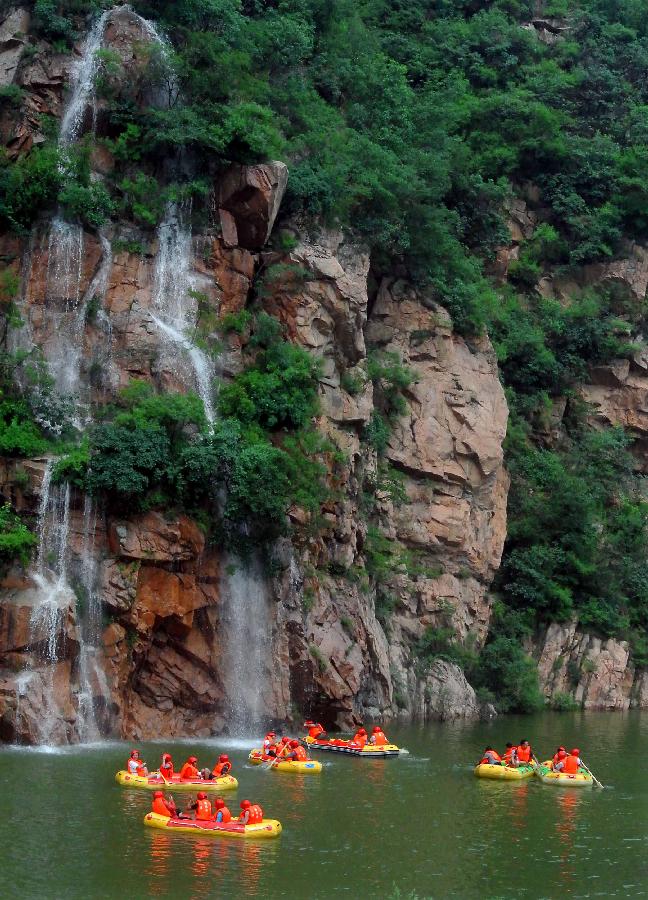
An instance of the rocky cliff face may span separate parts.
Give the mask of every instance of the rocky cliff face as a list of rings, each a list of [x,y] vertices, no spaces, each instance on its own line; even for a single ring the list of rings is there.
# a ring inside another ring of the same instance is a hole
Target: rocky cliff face
[[[276,549],[285,568],[266,585],[272,628],[265,712],[276,719],[307,713],[331,725],[348,726],[364,716],[416,715],[443,718],[478,714],[474,692],[457,667],[437,661],[429,670],[417,664],[413,647],[428,626],[448,624],[477,646],[485,639],[490,609],[488,587],[499,562],[505,533],[507,480],[501,451],[508,412],[487,338],[470,347],[453,332],[446,311],[403,281],[388,276],[369,299],[370,260],[365,250],[340,233],[323,230],[308,222],[280,222],[294,247],[288,254],[266,249],[287,180],[285,165],[233,167],[213,185],[214,224],[192,237],[190,276],[217,315],[241,310],[251,301],[253,281],[273,267],[282,274],[266,284],[261,303],[284,324],[288,337],[322,359],[320,430],[338,447],[340,461],[330,464],[337,497],[323,511],[324,527],[312,535],[300,509],[290,510],[294,536]],[[227,629],[222,604],[223,557],[189,518],[161,510],[118,520],[96,510],[89,546],[85,499],[73,490],[69,510],[69,572],[79,574],[89,547],[104,622],[99,670],[89,681],[99,728],[131,736],[206,734],[227,730],[233,697],[227,697]],[[79,237],[74,292],[82,305],[93,299],[94,315],[86,315],[78,330],[78,396],[85,410],[108,400],[133,377],[146,379],[164,390],[187,390],[192,377],[176,354],[169,354],[153,320],[158,242],[124,222],[101,235],[85,231]],[[57,722],[48,739],[63,741],[79,738],[81,668],[78,596],[69,597],[60,623],[55,664],[40,649],[31,612],[38,586],[34,572],[15,569],[4,578],[0,616],[0,732],[5,739],[40,740],[41,707],[56,697]],[[0,125],[10,154],[20,154],[41,140],[39,113],[60,117],[71,61],[41,44],[23,59],[29,28],[28,12],[18,9],[0,27],[0,73],[4,84],[16,83],[24,92],[21,109],[5,114]],[[24,324],[15,342],[39,347],[53,360],[62,327],[78,321],[69,307],[69,272],[60,273],[50,223],[44,221],[29,238],[0,237],[2,258],[22,278],[20,306]],[[407,395],[408,409],[392,430],[385,456],[403,484],[399,502],[378,486],[384,465],[362,437],[374,409],[374,388],[366,373],[368,347],[395,353],[416,373]],[[3,465],[1,493],[27,515],[37,513],[47,462],[36,460]],[[137,20],[124,10],[109,17],[104,41],[137,73],[137,49],[148,37]],[[365,568],[369,525],[411,561],[377,585],[367,577]],[[243,367],[246,336],[231,335],[217,364],[225,377]],[[92,159],[98,179],[112,167],[105,151]],[[376,617],[376,589],[393,607],[392,615]],[[122,248],[135,239],[143,246],[137,256]],[[377,496],[372,510],[365,509],[368,489]]]

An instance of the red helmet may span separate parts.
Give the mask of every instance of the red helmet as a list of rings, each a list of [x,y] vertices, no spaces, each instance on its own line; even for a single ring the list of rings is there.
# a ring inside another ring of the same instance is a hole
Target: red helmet
[[[195,756],[191,756],[187,759],[190,764],[194,764],[197,762],[197,758]]]
[[[166,763],[166,761],[171,761],[172,759],[172,758],[171,754],[167,753],[164,753],[163,755],[163,759]]]
[[[130,757],[133,758],[137,755],[139,755],[139,750],[135,749],[132,749],[130,752]]]
[[[294,748],[299,746],[299,741],[295,739],[291,740],[290,739],[289,746],[290,746]]]
[[[281,742],[284,743],[288,743],[290,739],[290,738],[286,736],[282,736],[281,738]]]
[[[251,804],[249,800],[242,800],[240,804],[240,808],[246,810],[250,808]]]
[[[218,810],[219,809],[223,808],[225,806],[225,802],[222,797],[218,797],[215,801],[215,806]]]
[[[375,734],[381,732],[382,729],[378,726],[374,726],[371,732]]]
[[[220,763],[229,762],[229,758],[227,754],[221,754],[219,758],[219,761]]]
[[[567,753],[564,749],[560,749],[558,752],[558,758],[562,760],[562,759],[566,758],[568,754]]]
[[[206,793],[201,791],[197,793],[197,799],[200,800],[205,800],[206,798]]]
[[[153,797],[157,799],[162,798],[164,796],[162,791],[161,791],[158,790],[154,792]]]
[[[365,728],[363,727],[361,727],[358,729],[358,733],[361,734],[365,734],[367,733]]]
[[[575,756],[579,756],[580,752],[581,751],[577,748],[573,749],[572,748],[571,755]]]

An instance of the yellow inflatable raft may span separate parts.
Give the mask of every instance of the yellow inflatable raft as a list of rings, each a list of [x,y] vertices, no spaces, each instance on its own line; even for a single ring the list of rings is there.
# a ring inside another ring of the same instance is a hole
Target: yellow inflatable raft
[[[261,765],[266,764],[266,767],[273,771],[286,773],[301,774],[305,775],[310,774],[319,774],[322,770],[322,765],[319,761],[313,760],[307,760],[303,761],[295,760],[280,760],[274,763],[270,766],[269,764],[272,758],[264,755],[261,749],[253,749],[250,753],[248,758],[251,765]]]
[[[534,772],[534,766],[526,764],[521,765],[516,768],[512,767],[487,764],[478,764],[474,769],[474,773],[477,777],[491,779],[510,781],[519,781],[533,776]]]
[[[334,739],[316,739],[306,736],[301,740],[312,749],[326,751],[343,753],[361,757],[366,759],[398,756],[400,752],[400,748],[394,744],[376,745],[367,744],[362,747],[350,740]]]
[[[176,774],[171,780],[165,780],[157,771],[147,776],[134,776],[123,770],[116,772],[115,781],[123,787],[148,790],[172,790],[176,792],[195,792],[199,790],[207,792],[218,793],[224,791],[236,789],[239,782],[231,775],[222,776],[211,780],[196,779],[180,781]]]
[[[203,836],[226,837],[244,839],[266,839],[278,837],[282,830],[281,822],[273,819],[263,819],[260,823],[245,825],[235,821],[225,824],[218,823],[214,821],[199,821],[175,818],[169,818],[149,811],[144,818],[144,824],[149,827],[160,829],[167,833],[176,833],[191,834]]]
[[[556,772],[551,769],[551,759],[539,765],[536,770],[536,774],[544,784],[573,788],[580,788],[592,786],[593,782],[592,776],[585,770],[580,767],[576,774],[569,774],[561,772]]]

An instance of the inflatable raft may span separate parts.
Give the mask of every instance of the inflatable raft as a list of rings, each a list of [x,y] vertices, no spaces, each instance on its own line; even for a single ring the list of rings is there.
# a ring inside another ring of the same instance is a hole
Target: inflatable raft
[[[231,775],[223,776],[210,780],[196,779],[180,781],[178,775],[174,775],[172,779],[165,780],[157,771],[147,776],[136,776],[129,774],[125,769],[116,773],[115,779],[119,785],[129,788],[152,790],[167,789],[179,792],[195,792],[199,790],[207,792],[219,793],[223,791],[232,790],[238,788],[238,781]]]
[[[474,773],[477,777],[491,779],[510,781],[519,781],[533,776],[534,772],[534,766],[527,764],[520,765],[517,768],[513,767],[488,764],[478,764],[474,769]]]
[[[561,772],[556,772],[551,769],[551,759],[539,765],[536,770],[536,774],[544,784],[574,788],[580,788],[592,786],[593,782],[592,776],[585,770],[580,767],[576,774],[569,774]]]
[[[367,744],[362,747],[350,740],[334,739],[315,739],[308,736],[302,739],[302,740],[310,749],[343,753],[361,757],[366,759],[398,756],[400,752],[400,748],[394,744],[376,745]]]
[[[250,752],[248,759],[251,765],[261,765],[266,764],[266,767],[274,771],[286,773],[301,774],[319,774],[322,770],[322,765],[319,761],[313,760],[307,760],[303,761],[295,760],[280,760],[271,766],[268,764],[272,761],[272,757],[265,756],[260,749],[255,749]]]
[[[144,818],[144,824],[149,827],[160,829],[167,833],[176,833],[191,834],[203,836],[220,836],[244,839],[265,839],[278,837],[282,830],[281,822],[273,819],[263,819],[260,823],[245,825],[235,821],[225,824],[218,823],[214,821],[198,821],[173,817],[169,818],[149,811]]]

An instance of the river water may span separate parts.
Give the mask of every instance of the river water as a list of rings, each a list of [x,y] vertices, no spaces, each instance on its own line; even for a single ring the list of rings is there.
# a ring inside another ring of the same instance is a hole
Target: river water
[[[221,747],[230,753],[241,788],[229,796],[231,809],[246,797],[260,802],[268,816],[280,819],[284,830],[279,840],[257,843],[166,834],[144,828],[141,821],[150,804],[149,793],[121,789],[112,776],[124,764],[128,748],[125,744],[101,744],[53,751],[5,747],[0,753],[0,832],[3,898],[206,898],[232,896],[268,898],[384,897],[483,898],[648,897],[648,712],[623,714],[546,713],[532,718],[501,717],[490,723],[466,723],[394,728],[387,733],[411,752],[402,758],[371,761],[317,754],[325,765],[323,775],[299,778],[245,766],[247,750],[255,741],[199,741],[140,745],[148,765],[157,766],[162,749],[171,750],[178,765],[192,748],[202,764],[212,764]],[[472,766],[486,742],[499,746],[528,736],[539,755],[545,757],[560,743],[579,746],[584,759],[608,788],[577,792],[542,785],[536,778],[515,785],[483,781],[472,776]]]

